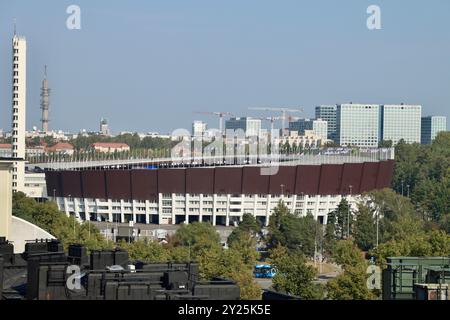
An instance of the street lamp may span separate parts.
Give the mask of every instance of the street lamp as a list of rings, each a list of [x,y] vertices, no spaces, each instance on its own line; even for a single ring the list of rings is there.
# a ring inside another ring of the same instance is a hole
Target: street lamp
[[[352,192],[352,185],[350,185],[349,188],[349,196],[348,207],[347,224],[347,237],[348,239],[350,235],[349,231],[350,233],[350,207],[351,207],[350,203]]]

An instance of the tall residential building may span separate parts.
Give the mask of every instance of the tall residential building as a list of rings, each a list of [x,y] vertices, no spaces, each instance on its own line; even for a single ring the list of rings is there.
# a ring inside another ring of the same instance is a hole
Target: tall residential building
[[[194,121],[192,124],[192,136],[195,137],[201,137],[203,136],[207,129],[207,125],[205,122],[201,121]]]
[[[261,120],[259,119],[252,118],[248,117],[244,117],[240,118],[239,117],[235,117],[230,119],[225,122],[225,129],[228,130],[233,130],[242,129],[245,133],[246,137],[251,136],[259,136],[261,131]]]
[[[12,54],[13,58],[12,65],[13,69],[12,76],[12,87],[13,91],[12,100],[12,154],[13,158],[25,158],[25,145],[26,123],[26,54],[27,46],[25,37],[18,36],[14,33],[12,41]],[[14,192],[19,191],[24,191],[24,182],[25,170],[23,161],[14,162],[13,171],[12,184]]]
[[[107,119],[102,118],[100,122],[100,134],[105,135],[109,135],[109,129]]]
[[[312,131],[315,136],[317,136],[323,140],[327,140],[328,136],[328,126],[327,121],[320,119],[301,119],[289,122],[289,131],[296,131],[300,135],[304,135],[306,131]]]
[[[439,132],[447,131],[446,116],[428,116],[426,117],[422,117],[421,122],[421,144],[430,144],[436,137]]]
[[[400,140],[404,140],[407,143],[420,143],[421,137],[421,115],[422,107],[419,105],[407,105],[401,104],[399,105],[383,105],[381,108],[381,119],[382,130],[381,139],[387,141],[392,141],[393,145],[397,144]]]
[[[367,147],[378,147],[381,136],[381,125],[380,116],[381,110],[380,105],[370,104],[356,104],[351,103],[347,104],[341,104],[337,106],[337,142],[341,145]]]
[[[315,111],[315,118],[317,119],[321,119],[327,122],[327,138],[333,140],[337,140],[337,105],[319,105],[321,106],[316,106]]]

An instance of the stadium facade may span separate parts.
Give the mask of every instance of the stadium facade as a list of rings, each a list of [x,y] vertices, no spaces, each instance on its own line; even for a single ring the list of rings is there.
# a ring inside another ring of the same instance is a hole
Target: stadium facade
[[[328,213],[336,208],[343,197],[347,198],[351,205],[355,206],[362,193],[391,186],[394,163],[393,156],[350,157],[313,156],[314,160],[302,160],[281,162],[275,175],[261,175],[261,165],[256,164],[232,165],[188,165],[178,166],[154,163],[140,168],[130,166],[110,168],[105,166],[46,170],[47,194],[57,203],[60,210],[81,220],[99,221],[125,223],[132,221],[136,223],[177,224],[185,222],[208,221],[215,225],[232,225],[241,220],[244,213],[253,214],[258,220],[267,225],[271,214],[281,199],[292,212],[298,215],[312,214],[321,223],[326,224]]]

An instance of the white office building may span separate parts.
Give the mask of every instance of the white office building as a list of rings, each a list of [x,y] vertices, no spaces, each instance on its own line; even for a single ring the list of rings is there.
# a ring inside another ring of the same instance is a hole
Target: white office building
[[[407,105],[402,104],[398,105],[383,105],[381,110],[382,124],[382,140],[387,141],[392,141],[393,145],[397,144],[400,140],[404,140],[407,143],[420,143],[421,137],[421,117],[422,107],[419,105]]]
[[[378,147],[381,137],[381,124],[380,117],[381,109],[380,105],[372,104],[356,104],[350,103],[348,104],[341,104],[337,106],[337,127],[338,143],[343,146],[377,147]]]
[[[202,137],[205,133],[207,129],[207,123],[206,123],[202,121],[194,121],[192,124],[192,136],[195,137]]]

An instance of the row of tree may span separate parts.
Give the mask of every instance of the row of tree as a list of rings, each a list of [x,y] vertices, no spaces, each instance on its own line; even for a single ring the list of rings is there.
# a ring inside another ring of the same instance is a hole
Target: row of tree
[[[440,132],[431,145],[411,144],[407,144],[402,141],[396,146],[396,160],[394,173],[393,188],[399,194],[404,195],[410,198],[417,211],[428,221],[438,224],[449,233],[450,231],[450,132]]]
[[[132,149],[152,150],[161,149],[170,149],[177,143],[172,141],[168,138],[154,137],[145,137],[141,139],[137,133],[131,134],[125,134],[119,135],[112,137],[108,136],[96,135],[82,136],[80,135],[76,138],[71,140],[70,143],[74,146],[76,150],[85,150],[89,149],[92,144],[98,142],[109,142],[124,143],[128,145]]]

